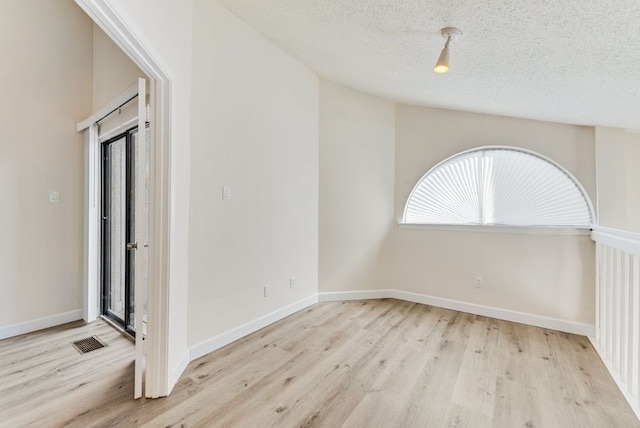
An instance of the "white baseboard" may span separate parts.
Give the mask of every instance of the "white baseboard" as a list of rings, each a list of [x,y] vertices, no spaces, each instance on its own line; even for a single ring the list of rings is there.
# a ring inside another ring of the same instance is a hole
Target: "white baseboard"
[[[586,336],[593,336],[595,332],[595,325],[577,322],[493,307],[443,298],[391,289],[386,290],[372,290],[364,291],[319,293],[319,301],[329,301],[350,300],[392,298],[474,314],[504,320]]]
[[[191,360],[191,353],[190,349],[187,349],[176,366],[174,368],[169,374],[168,381],[168,390],[166,395],[170,394],[178,380],[184,371],[187,367]]]
[[[589,340],[599,356],[601,360],[611,375],[615,382],[637,417],[640,419],[640,408],[639,397],[633,395],[629,390],[629,385],[622,381],[619,375],[619,372],[614,369],[610,360],[606,356],[606,352],[600,348],[597,340],[592,336],[588,336]]]
[[[365,291],[358,291],[336,292],[324,292],[318,294],[318,299],[320,302],[337,301],[354,300],[377,299],[391,298],[391,293],[395,290],[367,290]]]
[[[82,319],[82,309],[75,310],[28,321],[9,325],[0,326],[0,340],[19,335],[43,329],[52,327]]]
[[[190,354],[191,361],[229,344],[241,338],[269,325],[318,302],[318,295],[315,294],[304,299],[284,307],[219,335],[201,342],[191,347]]]

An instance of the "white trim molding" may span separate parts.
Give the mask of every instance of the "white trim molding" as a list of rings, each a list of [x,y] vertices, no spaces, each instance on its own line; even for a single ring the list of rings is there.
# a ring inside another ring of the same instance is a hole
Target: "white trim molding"
[[[75,310],[40,318],[10,325],[0,326],[0,340],[23,334],[56,326],[75,321],[81,320],[83,317],[83,313],[82,309]]]
[[[83,193],[84,197],[83,210],[83,319],[88,322],[94,321],[100,315],[100,311],[101,245],[101,208],[100,204],[101,196],[101,149],[98,140],[98,130],[96,125],[92,124],[85,129],[83,134],[84,144],[84,174]]]
[[[397,290],[388,290],[377,290],[355,291],[333,292],[322,292],[318,293],[318,301],[321,302],[340,301],[357,300],[380,299],[391,298],[392,292]]]
[[[191,361],[191,353],[190,349],[188,349],[183,355],[178,363],[170,373],[169,376],[169,384],[173,390],[173,388],[179,379],[180,377]],[[168,391],[169,394],[171,391]]]
[[[618,249],[634,255],[640,255],[640,233],[636,233],[618,229],[601,226],[592,226],[591,239],[597,242],[601,243],[610,247]]]
[[[375,290],[344,292],[329,292],[319,293],[319,302],[330,301],[372,299],[392,298],[417,303],[474,314],[538,327],[587,336],[592,336],[595,332],[595,325],[583,323],[538,315],[482,305],[438,297],[415,293],[392,289],[386,290]]]
[[[553,235],[589,236],[591,232],[591,228],[579,227],[549,226],[526,226],[504,225],[480,225],[458,224],[429,224],[407,223],[399,221],[398,225],[400,229],[413,229],[439,231],[467,232],[497,233],[520,234]]]
[[[223,347],[256,331],[310,306],[318,302],[318,294],[313,295],[284,307],[216,336],[201,342],[191,347],[191,351],[190,356],[192,361],[198,358]]]
[[[138,96],[138,83],[136,83],[126,89],[105,105],[86,119],[77,124],[77,131],[80,132],[93,125],[129,101]]]

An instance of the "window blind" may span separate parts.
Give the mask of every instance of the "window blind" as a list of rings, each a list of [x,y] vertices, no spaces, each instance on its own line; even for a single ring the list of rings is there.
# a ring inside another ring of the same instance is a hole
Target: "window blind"
[[[515,147],[484,147],[454,155],[437,165],[421,178],[412,191],[406,205],[403,219],[404,223],[433,224],[513,225],[532,226],[566,226],[587,227],[594,223],[590,200],[580,183],[565,169],[539,154]]]

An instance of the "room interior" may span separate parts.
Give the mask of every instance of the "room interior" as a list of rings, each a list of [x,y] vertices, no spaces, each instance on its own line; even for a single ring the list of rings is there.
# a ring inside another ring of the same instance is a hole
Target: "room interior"
[[[293,5],[281,1],[209,0],[150,2],[60,0],[6,3],[1,42],[12,64],[2,69],[5,140],[0,147],[0,185],[7,198],[1,217],[0,261],[4,298],[0,303],[0,339],[81,319],[83,307],[83,264],[84,148],[75,125],[146,73],[128,57],[112,28],[86,14],[102,7],[115,15],[170,77],[168,186],[166,347],[163,395],[168,395],[190,362],[319,301],[394,298],[588,336],[637,415],[640,368],[639,302],[640,210],[640,115],[638,78],[640,34],[633,25],[640,12],[635,2],[624,1],[613,10],[602,0],[592,7],[504,1],[494,10],[469,1],[462,4],[398,5],[381,2],[360,7],[338,3]],[[400,225],[407,197],[420,178],[437,163],[464,150],[491,145],[520,147],[542,154],[568,170],[583,186],[595,207],[597,222],[589,229],[554,230],[426,227]],[[438,31],[449,24],[459,26],[465,34],[451,43],[450,73],[437,76],[432,70],[444,41]],[[230,188],[230,200],[221,198],[222,187]],[[60,193],[58,202],[49,202],[51,190]],[[483,288],[473,286],[476,276],[483,277]]]

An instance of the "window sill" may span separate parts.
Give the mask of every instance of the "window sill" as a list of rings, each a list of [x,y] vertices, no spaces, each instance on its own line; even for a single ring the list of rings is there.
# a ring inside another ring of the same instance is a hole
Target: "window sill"
[[[397,222],[400,229],[411,229],[441,231],[466,232],[499,233],[520,234],[553,235],[590,236],[591,231],[591,227],[549,226],[525,226],[503,225],[493,225],[439,224],[418,224]]]

